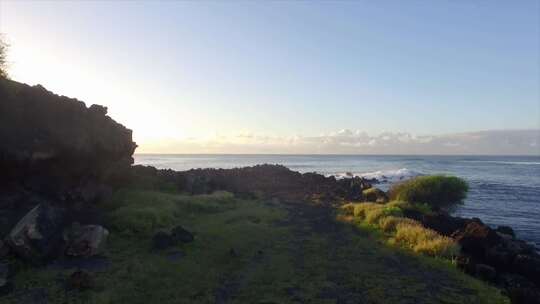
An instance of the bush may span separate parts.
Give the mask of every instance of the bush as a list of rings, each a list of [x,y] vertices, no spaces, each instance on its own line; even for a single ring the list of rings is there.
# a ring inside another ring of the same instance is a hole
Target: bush
[[[392,186],[389,192],[391,200],[403,201],[413,203],[424,203],[436,210],[444,209],[462,201],[466,196],[468,189],[468,185],[464,180],[457,177],[437,175],[438,176],[421,176]]]
[[[418,212],[425,215],[432,214],[433,212],[432,208],[428,204],[422,203],[411,203],[403,201],[393,201],[389,203],[386,205],[400,208],[405,214],[408,211],[413,211]]]
[[[425,228],[418,224],[400,223],[396,227],[396,233],[394,239],[396,242],[406,247],[412,248],[415,252],[429,255],[449,258],[458,254],[459,252],[459,246],[453,239],[442,236],[433,230]]]

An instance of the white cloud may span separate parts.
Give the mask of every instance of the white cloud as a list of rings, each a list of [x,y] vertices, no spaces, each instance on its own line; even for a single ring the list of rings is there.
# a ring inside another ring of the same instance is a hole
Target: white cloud
[[[484,131],[442,135],[424,136],[418,136],[407,133],[396,133],[386,132],[376,136],[371,136],[359,130],[345,130],[317,136],[298,136],[282,137],[254,134],[250,132],[245,132],[231,136],[219,135],[207,139],[167,140],[140,143],[139,153],[285,153],[296,153],[315,154],[319,153],[336,154],[497,154],[513,155],[517,154],[540,155],[540,148],[537,144],[540,140],[540,130],[512,130]]]

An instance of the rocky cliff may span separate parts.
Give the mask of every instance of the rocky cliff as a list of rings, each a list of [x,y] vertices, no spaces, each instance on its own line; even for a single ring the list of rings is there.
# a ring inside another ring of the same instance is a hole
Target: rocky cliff
[[[132,155],[136,147],[132,139],[132,131],[107,116],[107,108],[98,105],[86,106],[84,102],[49,92],[40,85],[32,86],[5,79],[0,79],[0,181],[0,209],[14,209],[23,205],[27,208],[33,205],[35,200],[49,200],[55,204],[71,204],[79,202],[89,202],[96,199],[107,190],[119,173],[129,168],[133,162]]]

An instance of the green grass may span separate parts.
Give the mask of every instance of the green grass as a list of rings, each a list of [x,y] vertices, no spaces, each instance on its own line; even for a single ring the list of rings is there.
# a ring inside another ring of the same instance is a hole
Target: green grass
[[[396,201],[403,201],[411,203],[421,203],[426,204],[435,209],[444,209],[462,201],[466,196],[468,189],[468,185],[464,180],[457,177],[449,176],[437,175],[435,176],[421,176],[393,185],[389,191],[390,199]]]
[[[106,256],[111,260],[111,268],[95,274],[96,289],[82,292],[64,290],[62,280],[71,272],[32,267],[20,264],[14,280],[16,291],[9,296],[0,299],[0,303],[21,303],[17,295],[36,288],[45,288],[49,303],[161,303],[221,303],[253,303],[334,303],[346,301],[353,303],[509,303],[498,290],[458,271],[448,261],[419,256],[381,242],[380,231],[366,226],[355,227],[334,221],[334,216],[321,208],[302,204],[286,205],[276,202],[239,199],[228,193],[194,196],[150,191],[124,190],[116,193],[103,207],[108,214],[107,225],[111,230]],[[195,234],[195,241],[160,252],[151,250],[151,236],[155,231],[171,229],[174,225],[181,225]],[[182,251],[185,256],[172,262],[167,256],[174,251]],[[367,210],[367,216],[378,210],[396,211],[395,205],[384,209]]]

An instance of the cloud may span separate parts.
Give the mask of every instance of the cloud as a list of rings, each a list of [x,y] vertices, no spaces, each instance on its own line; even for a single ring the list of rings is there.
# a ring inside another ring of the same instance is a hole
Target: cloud
[[[299,136],[281,137],[262,135],[246,132],[231,136],[217,135],[209,139],[163,140],[141,143],[137,153],[258,153],[309,154],[441,154],[522,155],[540,155],[540,130],[505,130],[473,132],[441,135],[421,136],[400,132],[395,133],[387,132],[375,136],[371,136],[359,130],[344,130],[316,136]]]

